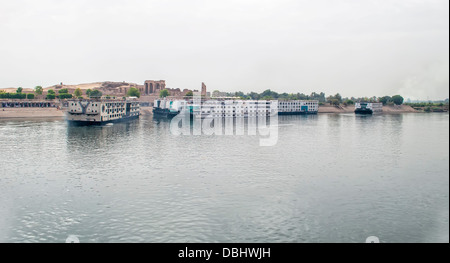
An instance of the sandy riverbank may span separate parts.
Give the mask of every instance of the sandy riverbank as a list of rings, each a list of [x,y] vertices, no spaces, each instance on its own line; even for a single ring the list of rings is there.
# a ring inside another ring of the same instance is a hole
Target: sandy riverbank
[[[354,113],[355,109],[354,105],[350,106],[338,106],[340,107],[325,105],[327,106],[320,106],[319,109],[319,113],[333,113],[337,114],[342,113]],[[384,106],[383,109],[383,113],[387,114],[406,113],[415,113],[419,111],[417,111],[411,107],[406,105],[403,105],[399,106]]]
[[[51,117],[60,118],[64,118],[64,112],[55,108],[0,108],[0,119],[13,118],[46,118]]]
[[[140,112],[142,116],[144,116],[153,115],[153,111],[152,113],[153,107],[141,107],[141,112]]]

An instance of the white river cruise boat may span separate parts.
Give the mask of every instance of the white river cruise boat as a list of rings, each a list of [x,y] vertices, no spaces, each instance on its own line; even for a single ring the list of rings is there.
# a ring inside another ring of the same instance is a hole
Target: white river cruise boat
[[[114,123],[138,119],[140,115],[140,105],[136,98],[108,99],[102,98],[100,99],[78,100],[69,100],[66,115],[67,120],[70,124],[81,125],[101,125],[110,123]]]

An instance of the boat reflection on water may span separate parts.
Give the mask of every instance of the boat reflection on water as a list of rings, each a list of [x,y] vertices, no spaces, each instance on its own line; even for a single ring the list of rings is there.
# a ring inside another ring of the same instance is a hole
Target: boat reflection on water
[[[139,120],[137,119],[122,123],[109,124],[101,126],[79,126],[67,125],[67,145],[69,149],[77,149],[81,148],[98,149],[105,148],[105,150],[109,149],[122,142],[127,141],[131,141],[140,127]]]

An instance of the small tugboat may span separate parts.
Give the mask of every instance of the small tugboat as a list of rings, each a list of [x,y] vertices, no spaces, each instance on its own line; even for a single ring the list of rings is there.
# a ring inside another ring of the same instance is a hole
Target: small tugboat
[[[72,100],[68,101],[68,108],[66,114],[66,118],[69,124],[80,125],[101,125],[127,121],[140,118],[140,106],[137,98],[132,97],[128,98],[114,99],[105,98],[82,100]]]

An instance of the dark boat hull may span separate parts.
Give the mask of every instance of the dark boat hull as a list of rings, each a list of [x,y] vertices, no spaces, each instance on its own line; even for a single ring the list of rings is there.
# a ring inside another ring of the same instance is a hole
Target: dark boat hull
[[[373,114],[373,111],[369,109],[359,109],[355,110],[355,112],[356,114],[369,115]]]
[[[278,112],[278,115],[282,116],[287,115],[315,115],[318,113],[316,112]]]
[[[122,123],[127,122],[133,120],[139,119],[139,115],[136,116],[126,117],[120,119],[107,121],[100,122],[86,121],[78,121],[68,120],[69,125],[74,126],[100,126],[115,123]]]
[[[154,116],[162,118],[169,118],[169,119],[173,118],[179,114],[178,112],[174,113],[167,109],[155,108],[154,107],[153,112]]]

